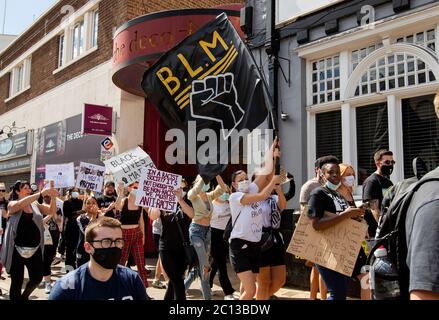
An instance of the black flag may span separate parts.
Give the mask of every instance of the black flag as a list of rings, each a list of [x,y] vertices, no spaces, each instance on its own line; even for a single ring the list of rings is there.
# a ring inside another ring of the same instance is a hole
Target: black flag
[[[252,130],[261,124],[268,116],[267,105],[263,82],[258,69],[250,53],[224,12],[214,20],[210,22],[162,56],[153,67],[145,72],[142,83],[142,87],[148,98],[152,101],[163,120],[169,128],[179,128],[186,132],[188,121],[196,121],[196,132],[206,128],[213,129],[216,133],[218,147],[222,139],[228,143],[234,131],[244,129]],[[221,149],[219,148],[215,160],[207,163],[201,159],[197,159],[198,171],[205,181],[209,180],[224,171],[227,166],[220,158]]]

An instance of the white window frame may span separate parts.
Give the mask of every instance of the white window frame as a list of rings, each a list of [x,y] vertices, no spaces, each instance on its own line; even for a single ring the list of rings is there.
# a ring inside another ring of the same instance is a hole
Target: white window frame
[[[92,19],[91,38],[91,47],[97,47],[98,42],[98,38],[99,20],[99,10],[95,10],[92,14]]]
[[[60,35],[59,36],[58,56],[58,67],[62,67],[65,63],[65,49],[66,51],[65,43],[66,38],[64,33]]]
[[[71,59],[73,60],[81,56],[84,51],[85,41],[84,42],[85,39],[84,20],[80,20],[82,21],[77,22],[72,29],[72,42]]]
[[[11,71],[10,80],[9,93],[9,97],[3,101],[7,102],[13,99],[30,88],[31,64],[31,57],[28,57],[23,61],[16,65]]]

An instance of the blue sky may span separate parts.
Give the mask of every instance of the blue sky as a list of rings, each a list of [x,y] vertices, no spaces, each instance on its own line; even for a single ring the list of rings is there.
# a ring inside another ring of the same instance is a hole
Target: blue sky
[[[6,3],[6,16],[4,33],[17,35],[23,32],[28,27],[43,13],[54,4],[58,0],[0,0],[0,33],[3,33],[3,27],[5,11],[5,1]]]

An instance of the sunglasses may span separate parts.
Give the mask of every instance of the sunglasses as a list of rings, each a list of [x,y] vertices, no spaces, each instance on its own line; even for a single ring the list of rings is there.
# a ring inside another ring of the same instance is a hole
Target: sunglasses
[[[6,190],[5,189],[1,189],[0,192],[6,192]]]
[[[396,162],[393,160],[387,160],[382,162],[384,163],[382,164],[391,165],[393,164],[393,166]]]

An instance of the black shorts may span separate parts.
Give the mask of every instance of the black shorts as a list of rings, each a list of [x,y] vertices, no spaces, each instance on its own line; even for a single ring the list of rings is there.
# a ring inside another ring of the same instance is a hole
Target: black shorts
[[[251,271],[254,273],[259,273],[260,259],[260,248],[258,243],[251,242],[244,240],[235,238],[231,240],[230,247],[230,261],[234,270],[237,274],[243,272],[247,271]]]
[[[153,234],[153,238],[156,248],[157,252],[159,249],[159,244],[160,238],[160,234]]]
[[[279,232],[273,231],[275,236],[276,241],[270,249],[264,252],[261,252],[260,267],[271,267],[285,265],[285,253],[286,251],[284,242],[282,237]]]

